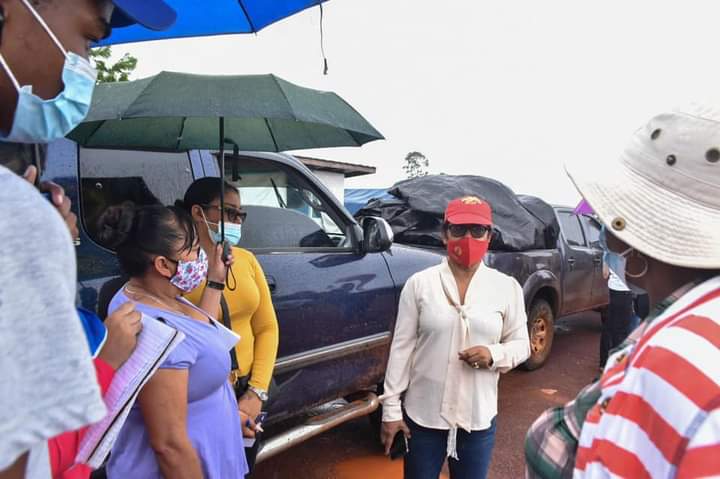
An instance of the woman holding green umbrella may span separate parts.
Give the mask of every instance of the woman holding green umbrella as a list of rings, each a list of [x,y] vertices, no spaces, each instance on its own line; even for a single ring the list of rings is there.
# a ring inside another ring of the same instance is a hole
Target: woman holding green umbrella
[[[237,189],[216,177],[205,177],[192,182],[182,199],[175,204],[191,214],[200,239],[200,245],[207,252],[213,251],[221,241],[220,223],[223,219],[225,240],[232,245],[233,264],[229,284],[213,284],[208,280],[185,297],[198,305],[206,288],[222,288],[228,311],[217,311],[218,315],[241,338],[234,350],[235,372],[240,379],[238,404],[243,426],[243,434],[247,437],[255,437],[257,431],[255,421],[261,413],[263,404],[267,399],[278,348],[279,329],[269,290],[262,267],[251,252],[234,246],[240,241],[243,221],[247,215],[241,208],[241,199]],[[252,468],[260,441],[256,440],[253,447],[246,449],[248,464]],[[220,206],[220,190],[224,190],[224,207]]]

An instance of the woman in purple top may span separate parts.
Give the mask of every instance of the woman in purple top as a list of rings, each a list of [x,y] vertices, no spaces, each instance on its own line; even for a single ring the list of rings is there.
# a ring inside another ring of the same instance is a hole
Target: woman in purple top
[[[116,249],[120,265],[131,279],[111,300],[110,312],[129,300],[135,303],[137,310],[183,332],[186,337],[169,356],[142,390],[113,448],[107,470],[109,479],[119,478],[228,479],[244,477],[247,471],[240,420],[234,393],[229,383],[230,363],[229,351],[239,338],[204,312],[218,310],[227,264],[222,261],[222,248],[218,247],[209,262],[201,249],[190,217],[182,211],[171,207],[148,206],[137,209],[123,205],[103,224],[104,240]],[[206,277],[215,287],[206,288],[198,309],[179,295],[197,287]]]

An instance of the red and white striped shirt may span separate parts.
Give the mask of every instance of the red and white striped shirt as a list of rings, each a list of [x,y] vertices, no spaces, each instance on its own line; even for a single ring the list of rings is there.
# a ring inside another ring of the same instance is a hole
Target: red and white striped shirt
[[[673,478],[720,477],[720,277],[716,277],[691,290],[670,307],[652,323],[635,344],[615,353],[609,360],[601,381],[602,393],[598,403],[588,414],[580,435],[574,474],[575,478],[627,477],[632,478]]]

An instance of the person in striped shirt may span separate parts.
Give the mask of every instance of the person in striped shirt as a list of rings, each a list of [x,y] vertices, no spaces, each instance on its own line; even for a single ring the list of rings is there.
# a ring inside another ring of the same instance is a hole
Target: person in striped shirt
[[[561,412],[545,413],[531,428],[526,446],[527,477],[628,478],[671,478],[720,477],[720,109],[698,105],[657,116],[637,131],[618,162],[587,174],[569,168],[570,178],[603,222],[609,250],[627,255],[627,270],[633,272],[634,283],[647,291],[651,303],[663,305],[631,335],[631,339],[611,354],[599,382],[587,388]],[[579,405],[591,398],[587,408]],[[536,445],[533,453],[527,444]]]

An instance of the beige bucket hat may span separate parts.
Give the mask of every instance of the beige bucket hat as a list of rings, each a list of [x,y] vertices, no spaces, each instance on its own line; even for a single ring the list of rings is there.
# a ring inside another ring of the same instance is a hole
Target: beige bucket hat
[[[580,169],[567,166],[568,174],[579,191],[609,230],[617,237],[646,255],[672,265],[696,268],[720,268],[720,109],[697,104],[657,116],[636,132],[620,158],[614,161],[598,164],[590,174],[580,174]]]

